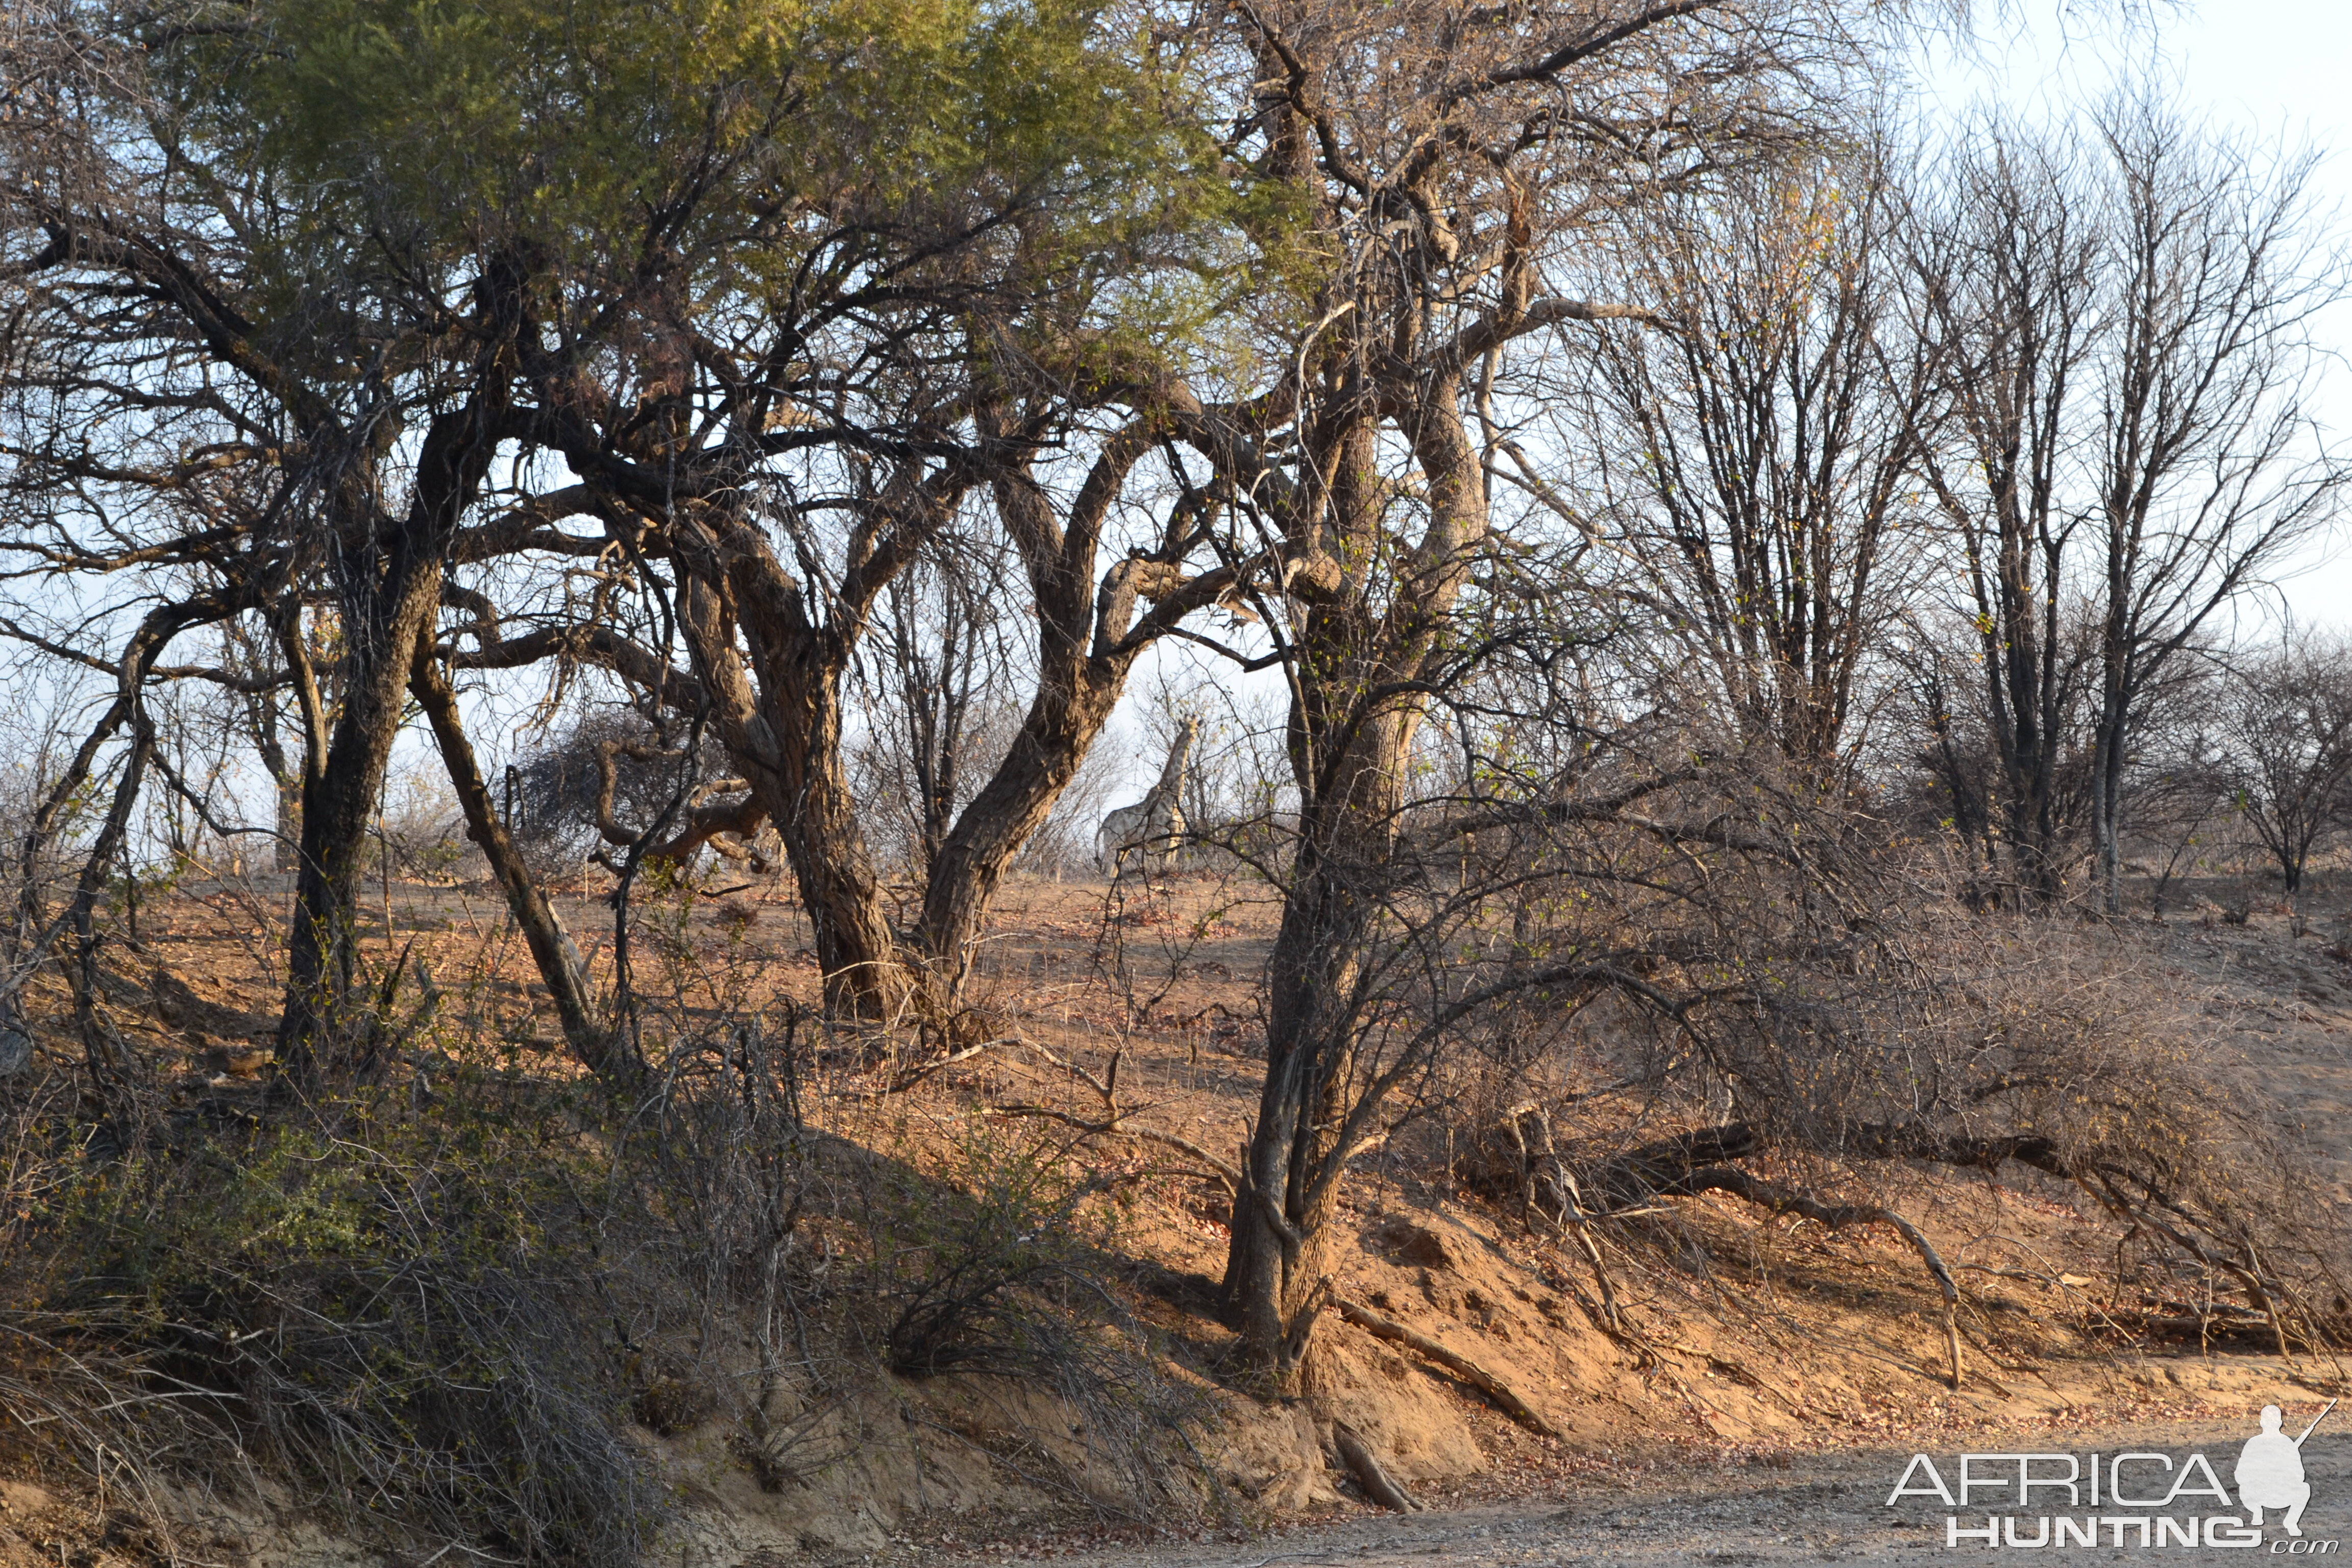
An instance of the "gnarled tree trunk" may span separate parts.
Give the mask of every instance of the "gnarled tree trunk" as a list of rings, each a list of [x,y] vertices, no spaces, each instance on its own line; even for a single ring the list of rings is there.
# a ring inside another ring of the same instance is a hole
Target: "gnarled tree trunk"
[[[1268,1065],[1234,1213],[1224,1293],[1242,1331],[1245,1353],[1283,1388],[1295,1384],[1328,1288],[1328,1235],[1354,1130],[1393,1080],[1387,1070],[1360,1073],[1359,1039],[1369,1013],[1361,966],[1381,917],[1405,802],[1405,773],[1423,708],[1417,691],[1486,530],[1477,458],[1454,405],[1459,386],[1442,378],[1412,407],[1416,460],[1427,488],[1428,513],[1411,568],[1390,584],[1387,604],[1340,586],[1303,616],[1294,674],[1291,750],[1301,793],[1300,839],[1269,970]],[[1366,560],[1385,521],[1370,421],[1360,421],[1335,443],[1326,526],[1341,559]]]
[[[379,798],[402,720],[417,647],[429,638],[439,608],[447,548],[488,474],[510,397],[525,279],[513,266],[499,261],[479,285],[481,347],[473,368],[473,390],[463,405],[433,419],[421,444],[411,501],[404,517],[385,519],[364,483],[350,482],[336,496],[343,552],[342,626],[345,651],[341,708],[321,770],[304,781],[300,859],[289,952],[289,978],[277,1048],[279,1083],[304,1094],[344,1072],[366,1073],[378,1064],[344,1058],[354,1018],[352,1004],[367,824]]]
[[[719,735],[781,839],[811,923],[828,1008],[844,1016],[877,1020],[896,1019],[907,1005],[909,987],[842,759],[843,684],[867,611],[887,574],[851,574],[824,620],[811,617],[802,590],[754,528],[722,512],[681,510],[671,528],[682,579],[679,621]],[[738,651],[739,636],[748,644],[751,669]]]

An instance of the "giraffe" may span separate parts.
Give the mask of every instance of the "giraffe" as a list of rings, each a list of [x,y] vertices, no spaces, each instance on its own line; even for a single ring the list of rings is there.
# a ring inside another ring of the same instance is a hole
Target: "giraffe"
[[[1141,802],[1113,810],[1103,820],[1097,833],[1097,864],[1117,881],[1130,853],[1139,856],[1147,876],[1167,868],[1187,827],[1180,799],[1184,773],[1199,726],[1198,719],[1187,718],[1181,723],[1160,777]]]

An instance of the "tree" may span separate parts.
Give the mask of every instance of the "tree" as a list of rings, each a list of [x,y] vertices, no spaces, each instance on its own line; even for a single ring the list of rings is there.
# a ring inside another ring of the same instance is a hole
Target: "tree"
[[[181,626],[247,613],[266,617],[304,720],[300,860],[279,1058],[284,1082],[302,1091],[373,1064],[354,1055],[354,930],[364,838],[422,646],[430,645],[453,562],[485,543],[460,539],[513,426],[525,376],[562,383],[610,347],[597,335],[698,239],[708,190],[739,169],[799,85],[777,54],[822,43],[822,21],[782,31],[753,24],[713,39],[637,10],[445,14],[288,2],[184,14],[58,5],[18,12],[7,42],[30,113],[12,123],[1,186],[20,311],[18,396],[29,438],[12,453],[11,489],[31,510],[10,542],[53,574],[136,568],[136,582],[162,585],[176,572],[222,583]],[[335,622],[337,703],[327,711],[302,619],[321,600]],[[600,1072],[628,1076],[601,1032],[572,1039]],[[142,697],[132,683],[110,724],[137,723]]]
[[[882,634],[858,675],[866,730],[856,769],[861,793],[886,807],[867,815],[869,838],[887,837],[896,859],[919,884],[925,881],[955,821],[977,786],[972,780],[1003,753],[1013,711],[1006,696],[1018,681],[1002,605],[1020,601],[999,560],[969,551],[918,565],[894,581],[885,595]]]
[[[1626,207],[1786,143],[1802,115],[1792,54],[1808,17],[1775,7],[1569,3],[1494,12],[1434,0],[1372,10],[1301,0],[1241,6],[1213,37],[1235,125],[1231,155],[1298,215],[1303,232],[1264,246],[1265,269],[1293,286],[1261,297],[1240,374],[1212,363],[1160,384],[1175,436],[1211,476],[1194,489],[1227,522],[1213,541],[1227,584],[1264,622],[1271,648],[1235,658],[1279,663],[1291,694],[1287,744],[1298,801],[1297,831],[1281,874],[1284,916],[1269,962],[1267,1070],[1235,1200],[1224,1289],[1249,1356],[1278,1384],[1295,1380],[1327,1289],[1329,1225],[1349,1162],[1381,1129],[1383,1109],[1464,1014],[1494,998],[1445,979],[1427,1032],[1394,1027],[1406,966],[1384,963],[1399,921],[1424,930],[1420,856],[1402,852],[1417,809],[1415,761],[1430,704],[1460,691],[1496,651],[1538,634],[1496,603],[1554,606],[1575,587],[1544,551],[1520,548],[1495,519],[1488,481],[1506,456],[1500,420],[1517,363],[1550,333],[1576,323],[1655,319],[1643,303],[1596,303],[1552,290],[1551,277],[1585,260],[1580,245]],[[1538,968],[1504,979],[1505,989],[1583,983]],[[1616,972],[1580,962],[1572,973],[1598,984]]]
[[[2127,758],[2140,710],[2177,662],[2191,656],[2231,605],[2333,521],[2352,469],[2319,442],[2308,404],[2319,359],[2308,333],[2314,314],[2341,296],[2343,270],[2329,256],[2306,189],[2312,159],[2284,159],[2273,172],[2243,140],[2200,138],[2147,90],[2112,105],[2102,117],[2109,180],[2109,339],[2100,357],[2095,427],[2101,678],[2092,791],[2093,828],[2105,908],[2121,912],[2120,819]]]
[[[2080,170],[2052,148],[2030,142],[1998,122],[1984,128],[1957,165],[1933,216],[1918,234],[1915,261],[1929,329],[1943,343],[1945,404],[1923,473],[1950,528],[1958,591],[1954,618],[1967,628],[1984,746],[1994,766],[1980,810],[2008,879],[2038,899],[2054,896],[2063,879],[2078,711],[2097,653],[2073,634],[2066,601],[2072,550],[2083,521],[2065,489],[2083,441],[2076,412],[2099,332],[2100,240],[2092,196]],[[1962,708],[1951,699],[1958,683],[1938,670],[1930,684],[1931,727],[1943,728]]]
[[[1018,312],[985,309],[1013,258],[1056,280],[1091,229],[1125,234],[1112,192],[1157,215],[1164,182],[1127,177],[1163,150],[1149,105],[1125,114],[1107,33],[1053,9],[865,15],[856,7],[391,10],[320,0],[258,0],[201,17],[58,5],[11,18],[11,79],[36,111],[11,121],[5,188],[23,429],[9,479],[28,516],[10,535],[37,574],[117,574],[149,588],[176,571],[234,587],[194,623],[262,616],[302,716],[301,857],[280,1069],[301,1088],[352,1069],[357,875],[363,831],[407,700],[420,693],[483,847],[560,996],[568,940],[499,839],[446,688],[457,673],[558,658],[601,663],[637,690],[664,730],[718,730],[745,778],[750,804],[688,805],[641,847],[677,854],[766,815],[784,831],[837,1000],[878,1012],[904,984],[839,770],[840,682],[877,592],[950,518],[987,467],[958,429],[980,343]],[[642,637],[544,612],[523,637],[502,636],[500,600],[540,612],[532,572],[643,603]],[[635,1070],[594,1018],[567,1007],[575,1049],[619,1080]],[[314,668],[305,616],[332,620],[334,667]],[[135,689],[95,746],[137,715]]]
[[[708,724],[747,786],[742,796],[689,811],[649,852],[674,858],[719,835],[774,824],[811,916],[831,1005],[872,1019],[952,1008],[953,983],[994,882],[1067,783],[1117,689],[1069,705],[1070,653],[1119,673],[1150,636],[1134,637],[1134,590],[1095,581],[1104,526],[1148,440],[1106,434],[1065,519],[1034,470],[1048,454],[1088,447],[1118,379],[1107,370],[1139,292],[1131,259],[1189,224],[1194,139],[1160,112],[1150,72],[1123,54],[1125,34],[1103,18],[1048,6],[976,14],[886,60],[883,83],[923,97],[924,110],[865,126],[869,141],[795,174],[823,193],[752,202],[744,238],[691,286],[669,282],[635,319],[625,375],[588,400],[551,380],[515,422],[528,445],[569,467],[578,483],[517,499],[518,516],[593,518],[605,537],[542,539],[559,570],[562,552],[618,548],[653,636],[625,638],[572,605],[523,635],[448,650],[461,668],[514,668],[553,658],[601,664],[658,711]],[[939,841],[916,941],[903,947],[887,917],[844,759],[851,674],[896,583],[919,562],[955,559],[954,531],[981,524],[986,506],[1021,549],[1042,628],[1031,717]]]
[[[2275,645],[2231,660],[2224,672],[2219,726],[2225,781],[2231,801],[2276,863],[2289,896],[2302,892],[2307,862],[2315,846],[2341,823],[2352,773],[2352,651],[2342,639],[2289,627]]]
[[[2337,275],[2315,249],[2303,161],[2267,172],[2249,146],[2198,137],[2143,93],[2116,100],[2099,115],[2099,154],[2089,160],[2057,150],[2069,130],[2037,139],[1996,120],[1978,128],[1916,264],[1948,362],[1946,435],[1926,469],[1951,526],[1983,666],[1990,733],[2003,771],[1999,812],[2018,881],[2043,899],[2057,893],[2064,876],[2063,791],[2074,682],[2089,678],[2087,820],[2105,908],[2120,910],[2120,820],[2136,723],[2178,663],[2197,652],[2231,605],[2332,520],[2347,471],[2318,439],[2305,405],[2315,362],[2306,333],[2312,313],[2338,294]],[[2088,628],[2088,669],[2076,666],[2064,625]]]
[[[1596,424],[1609,518],[1637,563],[1634,588],[1660,608],[1662,622],[1713,677],[1738,742],[1764,745],[1824,774],[1851,763],[1847,722],[1881,637],[1910,600],[1925,553],[1916,466],[1931,428],[1941,345],[1913,319],[1901,254],[1906,198],[1884,149],[1801,159],[1669,195],[1652,224],[1634,228],[1622,266],[1629,282],[1673,330],[1608,337],[1599,352]]]
[[[2005,662],[1990,672],[1984,664],[1985,612],[1951,605],[1915,608],[1891,651],[1902,689],[1898,726],[1889,738],[1895,756],[1926,774],[1932,808],[1927,818],[1955,835],[1973,860],[1969,896],[1979,902],[2042,901],[2060,885],[2088,816],[2091,721],[2095,710],[2096,655],[2095,636],[2077,604],[2049,611],[2039,591],[2008,592],[1990,573],[1962,579],[1965,592],[1986,586],[1990,600],[2017,614],[2027,647],[2004,642]]]

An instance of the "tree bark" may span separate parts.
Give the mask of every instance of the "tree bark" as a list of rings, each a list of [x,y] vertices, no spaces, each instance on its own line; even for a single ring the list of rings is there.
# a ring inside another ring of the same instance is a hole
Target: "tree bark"
[[[841,687],[845,667],[803,641],[771,661],[762,682],[762,704],[776,739],[776,767],[768,785],[769,805],[810,919],[829,1007],[844,1015],[876,1020],[896,1019],[906,1008],[910,987],[880,895],[880,884],[858,819],[860,811],[843,769]]]
[[[496,454],[516,371],[514,343],[522,325],[523,276],[509,261],[493,261],[478,289],[479,341],[470,395],[459,407],[433,418],[421,443],[410,506],[397,522],[382,517],[365,483],[353,479],[335,497],[346,563],[341,598],[345,654],[341,708],[320,771],[304,782],[300,863],[289,952],[289,978],[277,1051],[279,1091],[310,1094],[335,1077],[374,1070],[376,1062],[343,1058],[355,1018],[351,1007],[367,825],[381,793],[402,718],[417,647],[433,630],[440,602],[446,552]]]
[[[467,823],[467,836],[482,850],[550,994],[567,1040],[578,1059],[609,1086],[625,1092],[642,1078],[643,1068],[596,1007],[581,952],[501,821],[462,722],[455,693],[427,639],[419,644],[409,687],[427,720]]]
[[[2123,913],[2120,848],[2120,796],[2123,768],[2125,715],[2123,700],[2111,690],[2104,701],[2094,748],[2092,792],[2092,830],[2100,908],[2111,917]]]

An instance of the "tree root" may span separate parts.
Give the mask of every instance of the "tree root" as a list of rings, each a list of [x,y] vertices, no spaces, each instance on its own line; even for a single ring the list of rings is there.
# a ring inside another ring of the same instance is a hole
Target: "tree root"
[[[1433,1340],[1363,1306],[1337,1297],[1330,1301],[1344,1320],[1385,1341],[1403,1346],[1479,1389],[1516,1422],[1540,1436],[1555,1438],[1563,1434],[1537,1412],[1515,1390],[1491,1372]]]
[[[1373,1501],[1402,1514],[1420,1511],[1420,1506],[1402,1486],[1386,1472],[1363,1439],[1344,1423],[1333,1422],[1334,1447],[1346,1468]]]
[[[1678,1195],[1694,1195],[1709,1191],[1724,1191],[1772,1212],[1794,1214],[1836,1230],[1853,1224],[1884,1223],[1895,1227],[1917,1253],[1937,1284],[1943,1299],[1943,1325],[1949,1358],[1951,1387],[1957,1391],[1964,1384],[1965,1368],[1958,1320],[1959,1295],[1952,1272],[1920,1229],[1890,1208],[1874,1205],[1832,1205],[1760,1180],[1733,1167],[1717,1165],[1694,1170],[1664,1185],[1662,1190]]]
[[[1518,1155],[1523,1179],[1523,1203],[1529,1213],[1538,1212],[1537,1189],[1548,1188],[1559,1213],[1561,1228],[1573,1237],[1591,1268],[1598,1288],[1604,1327],[1612,1331],[1623,1327],[1623,1318],[1612,1280],[1596,1240],[1577,1179],[1555,1149],[1549,1113],[1533,1100],[1513,1107],[1506,1115],[1505,1125]],[[1532,1121],[1537,1135],[1531,1141],[1522,1130],[1522,1121]]]

